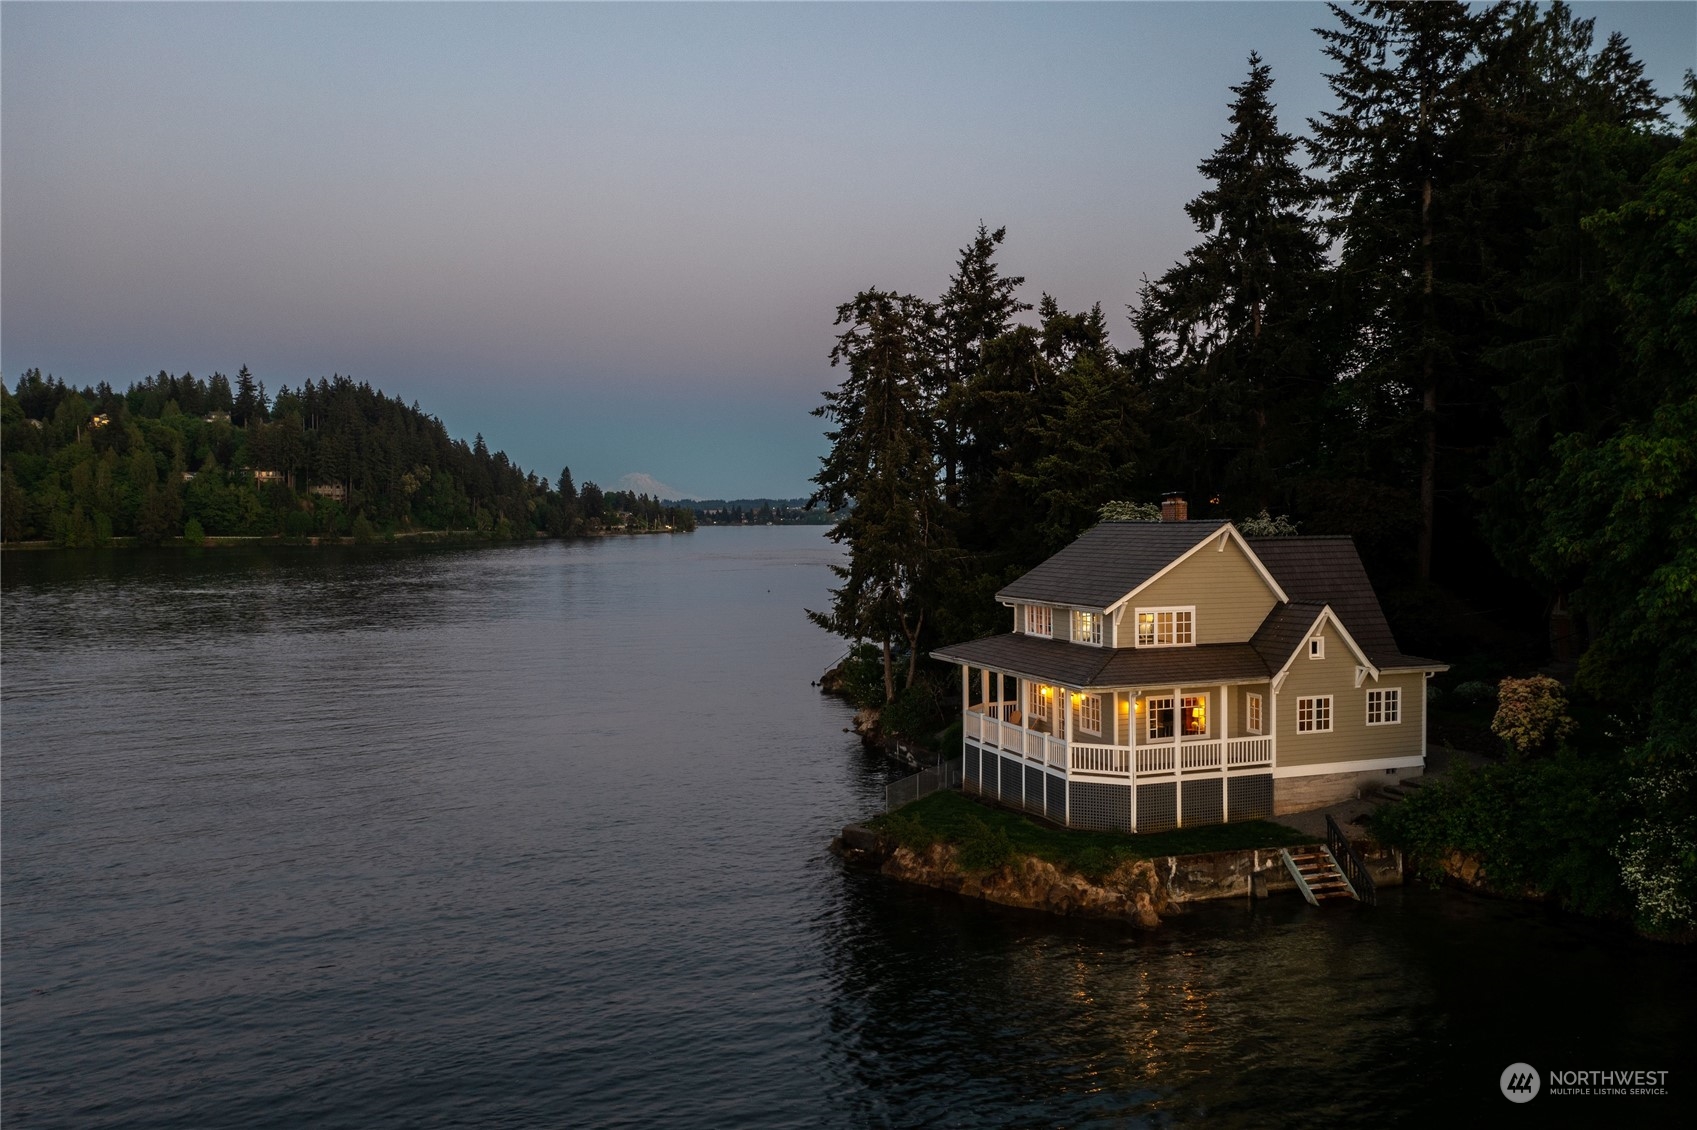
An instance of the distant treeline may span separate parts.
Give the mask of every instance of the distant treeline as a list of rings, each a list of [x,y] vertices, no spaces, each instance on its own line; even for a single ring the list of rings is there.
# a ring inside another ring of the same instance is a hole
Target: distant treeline
[[[819,508],[808,509],[806,498],[781,499],[758,499],[710,500],[685,500],[678,505],[690,507],[698,525],[830,525],[838,516]]]
[[[523,470],[500,451],[490,453],[481,434],[470,444],[450,438],[441,422],[418,407],[342,376],[279,389],[273,399],[244,366],[235,377],[159,374],[119,392],[106,383],[78,389],[36,369],[25,372],[11,391],[0,383],[0,532],[6,541],[45,539],[66,546],[97,546],[125,536],[153,545],[181,536],[353,537],[359,541],[423,531],[468,531],[495,538],[578,535],[611,530],[693,529],[693,511],[632,492],[605,491],[588,481],[578,490],[567,467],[555,483]]]

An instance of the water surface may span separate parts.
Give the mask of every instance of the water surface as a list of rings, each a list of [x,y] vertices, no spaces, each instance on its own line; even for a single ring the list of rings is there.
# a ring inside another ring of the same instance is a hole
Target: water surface
[[[1506,1122],[1579,1110],[1504,1102],[1496,1078],[1507,1064],[1672,1069],[1675,1099],[1586,1107],[1592,1117],[1672,1124],[1697,1079],[1678,1080],[1693,1045],[1686,1001],[1697,996],[1690,957],[1541,909],[1422,891],[1392,892],[1378,909],[1315,910],[1294,899],[1208,907],[1153,934],[1000,910],[842,870],[824,851],[833,829],[876,808],[889,773],[844,732],[850,712],[809,685],[841,649],[804,621],[802,607],[823,607],[836,550],[813,528],[757,528],[490,548],[6,554],[3,565],[3,1117],[7,1127],[486,1126],[958,1126],[1423,1124],[1475,1114]]]

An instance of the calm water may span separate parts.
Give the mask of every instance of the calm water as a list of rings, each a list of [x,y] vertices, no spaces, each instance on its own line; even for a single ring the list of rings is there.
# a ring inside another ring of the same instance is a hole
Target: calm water
[[[1314,910],[1295,899],[1209,907],[1151,935],[994,909],[844,871],[824,851],[834,828],[876,807],[887,774],[843,731],[849,712],[808,685],[840,650],[803,620],[803,606],[821,607],[834,549],[813,529],[791,527],[490,549],[6,555],[3,564],[3,1108],[6,1127],[493,1126],[952,1126],[1428,1124],[1434,1121],[1675,1123],[1697,1093],[1689,1002],[1697,996],[1691,956],[1537,909],[1422,891],[1393,892],[1377,910]],[[1547,1067],[1669,1069],[1673,1099],[1504,1102],[1496,1078],[1516,1059]]]

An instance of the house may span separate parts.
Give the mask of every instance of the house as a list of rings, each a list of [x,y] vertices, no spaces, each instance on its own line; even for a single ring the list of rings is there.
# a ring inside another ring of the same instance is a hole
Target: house
[[[1422,774],[1426,747],[1426,679],[1447,665],[1400,652],[1352,542],[1347,536],[1245,538],[1229,521],[1186,521],[1183,501],[1168,501],[1162,522],[1104,522],[996,594],[1012,612],[1013,632],[937,649],[932,655],[962,667],[963,787],[1071,827],[1142,832],[1263,817],[1332,804],[1389,781]]]
[[[337,501],[345,501],[347,492],[345,486],[341,484],[316,484],[309,488],[310,493],[317,496]]]
[[[269,483],[282,482],[284,477],[281,471],[262,469],[253,469],[253,475],[256,485]]]

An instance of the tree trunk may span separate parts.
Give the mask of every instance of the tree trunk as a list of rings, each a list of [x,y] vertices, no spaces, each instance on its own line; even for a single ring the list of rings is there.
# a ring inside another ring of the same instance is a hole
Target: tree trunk
[[[1431,578],[1435,519],[1438,390],[1436,385],[1434,348],[1432,339],[1434,282],[1432,205],[1433,184],[1429,175],[1422,185],[1422,248],[1423,270],[1422,335],[1422,459],[1420,477],[1420,528],[1418,546],[1419,577],[1425,581]]]
[[[892,663],[891,644],[887,636],[882,643],[882,660],[883,676],[886,694],[886,703],[892,702],[895,697]]]

